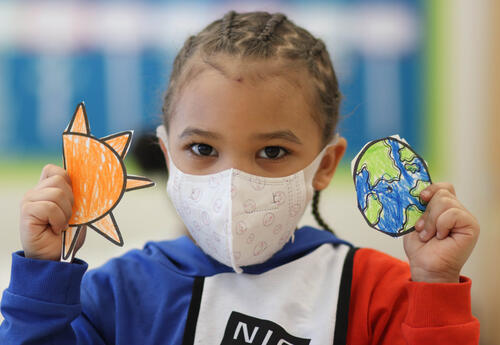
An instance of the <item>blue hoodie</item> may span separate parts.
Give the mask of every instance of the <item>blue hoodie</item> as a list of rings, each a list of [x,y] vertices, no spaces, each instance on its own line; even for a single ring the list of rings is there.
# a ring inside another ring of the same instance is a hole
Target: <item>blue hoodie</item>
[[[220,263],[207,255],[187,237],[183,236],[172,241],[148,242],[142,250],[133,250],[120,257],[111,260],[101,267],[85,274],[88,264],[76,258],[73,264],[59,262],[29,259],[24,257],[22,252],[12,253],[12,268],[10,285],[3,293],[1,311],[5,319],[0,326],[0,344],[182,344],[189,310],[197,277],[206,277],[227,272],[234,272],[231,268]],[[286,244],[283,248],[265,263],[243,267],[244,272],[250,274],[260,274],[304,256],[326,243],[339,244],[344,242],[328,232],[304,226],[295,232],[295,240]]]

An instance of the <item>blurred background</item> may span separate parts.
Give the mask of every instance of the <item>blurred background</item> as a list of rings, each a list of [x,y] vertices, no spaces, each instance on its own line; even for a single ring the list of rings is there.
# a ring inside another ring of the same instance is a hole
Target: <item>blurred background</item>
[[[128,173],[149,176],[157,182],[157,187],[126,194],[114,212],[125,242],[124,248],[116,247],[94,232],[88,232],[86,244],[77,255],[96,267],[115,256],[152,240],[162,240],[179,236],[184,230],[165,194],[166,177],[158,151],[150,137],[161,118],[161,105],[174,57],[185,39],[231,9],[239,11],[261,10],[281,12],[325,41],[333,61],[344,97],[340,133],[347,138],[349,146],[341,168],[322,198],[320,210],[339,235],[358,246],[375,248],[405,260],[402,240],[390,238],[369,228],[357,208],[349,163],[367,141],[398,133],[427,160],[433,180],[453,182],[461,202],[479,218],[482,232],[478,244],[462,273],[473,279],[472,296],[474,314],[481,320],[481,344],[500,344],[500,299],[498,295],[500,250],[500,140],[497,133],[500,123],[500,2],[492,0],[440,0],[222,1],[96,1],[0,1],[0,218],[0,291],[8,286],[12,251],[20,249],[18,230],[19,203],[25,192],[37,183],[41,169],[47,163],[62,165],[62,134],[79,102],[85,101],[93,136],[100,137],[131,128],[135,130],[133,146],[126,159]],[[303,224],[316,224],[307,212]]]

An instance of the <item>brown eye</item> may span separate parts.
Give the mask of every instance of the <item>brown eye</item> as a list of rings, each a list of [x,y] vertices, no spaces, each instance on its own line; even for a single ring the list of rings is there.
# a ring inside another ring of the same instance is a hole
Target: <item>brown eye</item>
[[[217,153],[215,149],[211,146],[206,144],[201,143],[199,144],[192,144],[190,148],[193,153],[199,156],[215,156]]]
[[[258,152],[258,156],[259,158],[272,159],[277,159],[281,158],[286,155],[289,152],[283,148],[279,146],[268,146]]]

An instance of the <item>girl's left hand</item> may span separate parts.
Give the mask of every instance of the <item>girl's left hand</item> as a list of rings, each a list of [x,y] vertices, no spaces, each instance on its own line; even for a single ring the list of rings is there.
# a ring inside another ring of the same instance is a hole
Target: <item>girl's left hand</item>
[[[459,283],[460,272],[462,267],[472,252],[479,235],[479,225],[477,220],[456,198],[454,187],[448,183],[434,183],[421,192],[420,198],[428,204],[426,210],[416,224],[414,232],[404,236],[404,248],[409,260],[412,281],[447,283]]]

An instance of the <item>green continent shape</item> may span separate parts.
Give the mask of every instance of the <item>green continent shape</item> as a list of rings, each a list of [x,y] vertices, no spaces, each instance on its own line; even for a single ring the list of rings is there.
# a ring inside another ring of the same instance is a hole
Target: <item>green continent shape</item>
[[[380,214],[381,214],[383,207],[376,194],[371,193],[367,197],[367,206],[364,213],[366,217],[370,224],[374,225],[378,223]]]
[[[410,190],[410,194],[411,196],[419,198],[420,203],[424,205],[424,201],[420,198],[420,195],[421,191],[428,187],[431,184],[429,183],[431,182],[427,181],[418,180],[415,186]]]
[[[385,141],[378,141],[367,148],[367,149],[360,158],[357,168],[356,173],[360,173],[365,166],[369,174],[369,182],[372,187],[381,179],[384,178],[388,181],[398,180],[400,176],[400,171],[391,158],[391,146]]]
[[[405,222],[401,231],[406,231],[413,227],[416,223],[417,221],[423,213],[417,206],[412,204],[412,205],[408,206],[405,211]]]
[[[414,173],[418,171],[419,169],[418,165],[414,163],[406,163],[404,166],[406,170],[414,174]]]
[[[400,149],[399,150],[400,158],[402,162],[411,162],[416,156],[416,155],[412,150],[405,146],[404,146]]]

